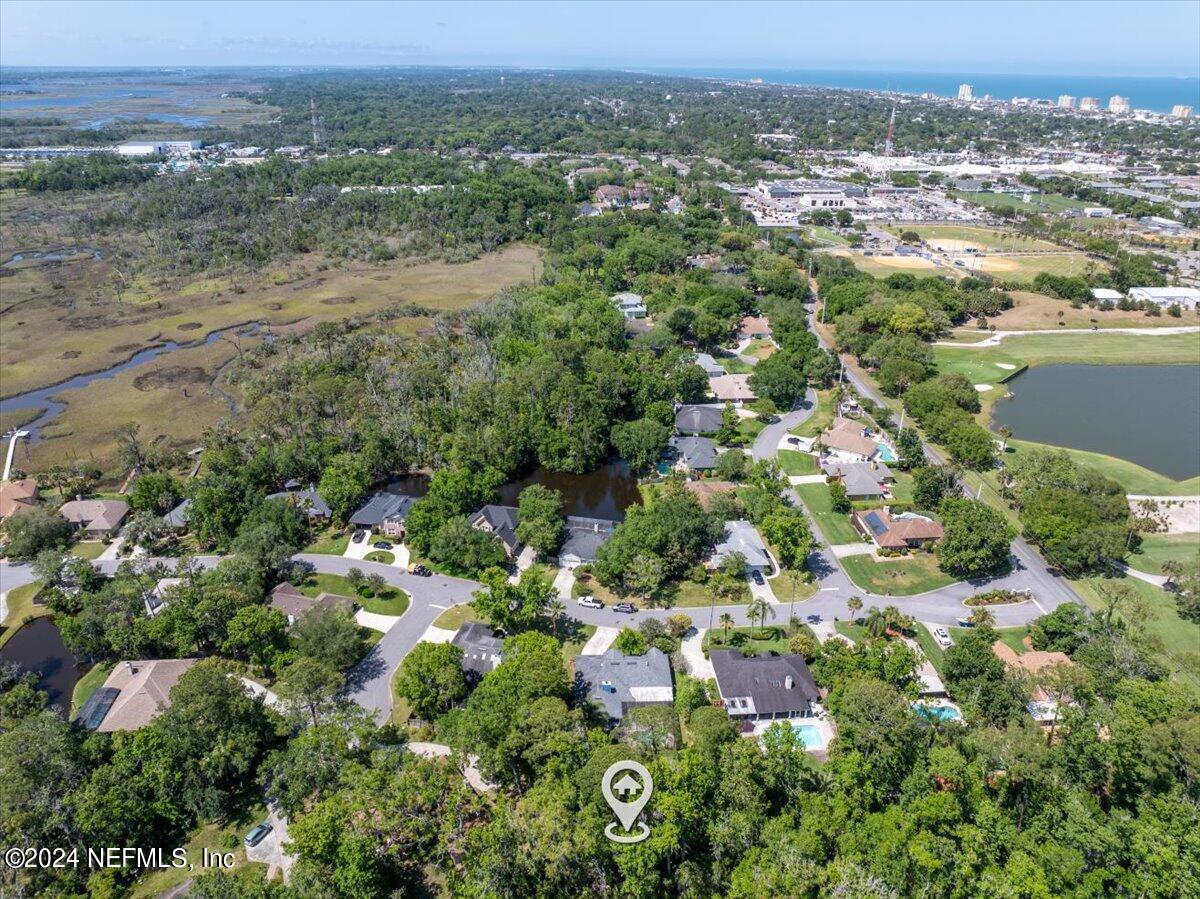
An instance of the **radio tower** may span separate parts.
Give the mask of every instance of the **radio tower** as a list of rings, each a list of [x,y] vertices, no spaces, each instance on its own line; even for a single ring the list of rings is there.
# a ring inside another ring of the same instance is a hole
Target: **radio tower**
[[[889,157],[892,156],[895,127],[896,106],[893,103],[885,144],[885,155]]]
[[[310,93],[311,126],[312,132],[312,142],[315,149],[319,148],[322,143],[318,117],[315,105],[315,99]]]

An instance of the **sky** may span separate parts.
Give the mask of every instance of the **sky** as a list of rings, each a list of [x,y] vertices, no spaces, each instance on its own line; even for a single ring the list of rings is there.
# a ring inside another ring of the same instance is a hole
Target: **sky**
[[[0,63],[11,66],[267,66],[490,65],[542,67],[722,66],[805,69],[855,69],[1094,75],[1197,75],[1200,71],[1200,1],[1154,2],[1017,2],[709,2],[387,2],[300,0],[174,0],[0,0]]]

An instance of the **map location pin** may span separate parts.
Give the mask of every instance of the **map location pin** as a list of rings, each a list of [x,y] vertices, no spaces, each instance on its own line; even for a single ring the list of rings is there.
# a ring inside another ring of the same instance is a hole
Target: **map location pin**
[[[649,771],[639,763],[629,759],[613,763],[603,775],[601,786],[603,796],[618,818],[625,834],[617,834],[615,821],[606,827],[605,834],[610,840],[623,843],[636,843],[649,836],[649,827],[643,822],[639,822],[637,832],[630,833],[635,821],[651,797],[653,790],[653,783]]]

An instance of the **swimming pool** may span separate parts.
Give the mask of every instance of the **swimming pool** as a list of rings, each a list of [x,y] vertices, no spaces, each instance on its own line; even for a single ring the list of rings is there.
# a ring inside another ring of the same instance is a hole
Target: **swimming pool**
[[[927,718],[936,718],[943,721],[952,720],[962,720],[961,712],[956,707],[945,705],[929,705],[921,703],[913,703],[911,707],[917,714]]]
[[[824,741],[820,728],[809,724],[793,724],[793,729],[796,734],[801,740],[806,749],[820,748]]]
[[[888,445],[884,444],[879,444],[879,450],[878,457],[880,461],[887,462],[896,462],[897,458]]]

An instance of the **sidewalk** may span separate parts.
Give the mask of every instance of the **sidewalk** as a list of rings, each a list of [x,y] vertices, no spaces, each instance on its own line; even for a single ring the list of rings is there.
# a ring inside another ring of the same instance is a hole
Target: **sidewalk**
[[[689,674],[693,677],[701,679],[715,679],[715,674],[711,662],[705,658],[702,649],[703,638],[707,629],[694,629],[682,642],[680,651],[685,661]]]

